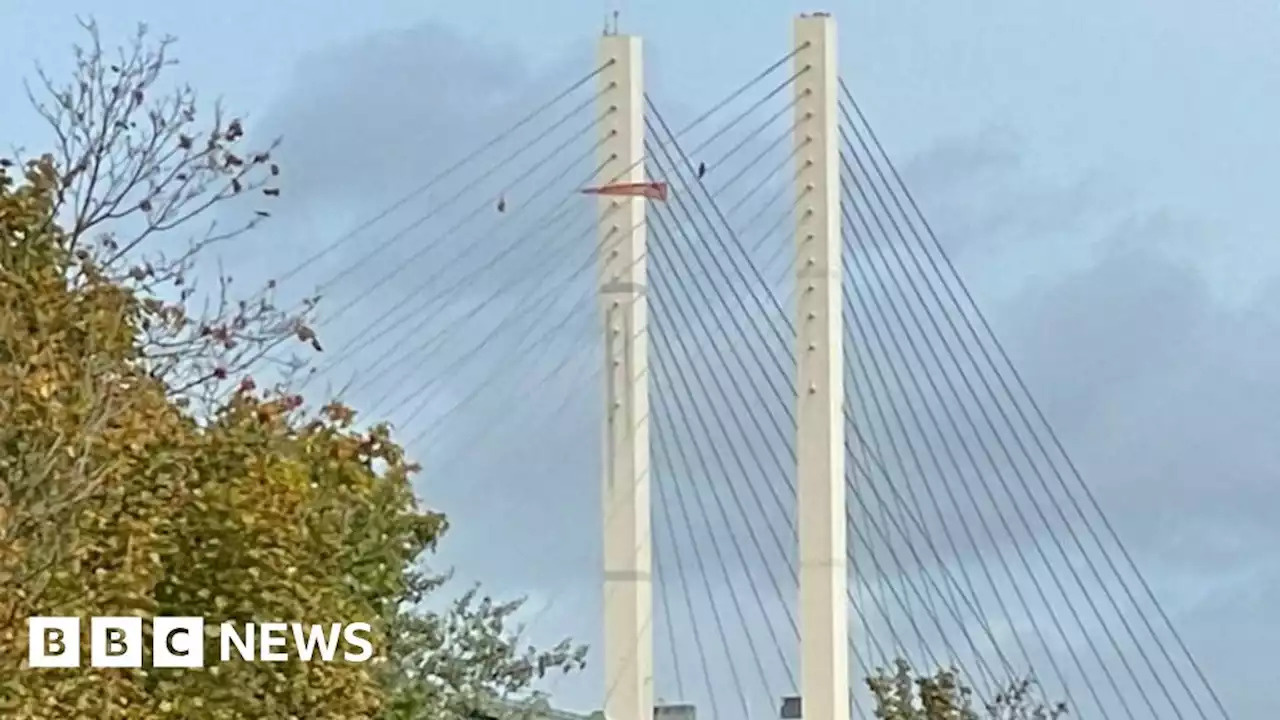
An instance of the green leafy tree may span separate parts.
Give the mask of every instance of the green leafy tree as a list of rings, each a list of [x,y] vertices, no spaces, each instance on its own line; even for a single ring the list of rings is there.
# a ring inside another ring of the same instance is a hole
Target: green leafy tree
[[[296,368],[299,359],[281,356],[289,342],[320,349],[308,322],[314,302],[289,310],[276,309],[269,286],[235,301],[228,277],[215,277],[210,303],[194,313],[200,256],[210,248],[257,228],[268,212],[249,206],[245,222],[219,228],[210,211],[237,197],[276,198],[280,171],[267,148],[244,149],[244,123],[215,109],[203,123],[193,90],[157,92],[172,40],[151,41],[144,28],[118,54],[105,52],[92,23],[84,24],[90,43],[77,51],[72,81],[59,85],[43,72],[31,99],[52,130],[53,151],[33,159],[0,160],[0,587],[0,716],[35,720],[85,718],[226,720],[256,718],[465,718],[497,699],[527,696],[541,675],[581,667],[584,651],[566,642],[545,651],[522,646],[511,618],[519,603],[500,603],[468,591],[443,613],[427,612],[422,603],[442,593],[447,579],[424,563],[447,529],[445,517],[419,506],[410,482],[416,470],[385,424],[357,425],[354,411],[338,402],[312,409],[284,385],[258,388],[249,373],[272,359]],[[376,654],[369,662],[220,663],[211,637],[207,669],[26,669],[26,618],[33,615],[193,615],[230,621],[369,622]]]
[[[1029,678],[1014,682],[984,704],[976,700],[973,690],[961,683],[957,670],[942,670],[930,675],[918,675],[905,661],[898,660],[892,671],[881,671],[867,680],[875,705],[875,717],[881,720],[1059,720],[1068,714],[1064,703],[1048,703],[1038,697],[1035,684]]]

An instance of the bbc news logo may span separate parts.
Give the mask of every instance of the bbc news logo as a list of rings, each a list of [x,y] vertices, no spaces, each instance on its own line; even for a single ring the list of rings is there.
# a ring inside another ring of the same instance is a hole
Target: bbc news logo
[[[296,623],[226,623],[216,627],[221,663],[237,659],[253,662],[282,662],[291,659],[287,651],[291,644],[297,659],[306,662],[331,662],[339,657],[348,662],[364,662],[373,657],[373,647],[368,637],[372,628],[366,623],[315,625]],[[159,668],[199,668],[205,666],[206,621],[200,617],[174,617],[158,616],[151,620],[152,633],[151,666]],[[143,666],[144,626],[141,617],[91,617],[89,627],[90,667],[138,668]],[[32,668],[75,668],[81,666],[81,619],[77,617],[30,617],[28,621],[28,665]]]

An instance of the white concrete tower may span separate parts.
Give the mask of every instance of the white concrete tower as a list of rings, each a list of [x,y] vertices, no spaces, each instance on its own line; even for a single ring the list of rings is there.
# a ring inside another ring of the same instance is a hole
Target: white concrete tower
[[[797,150],[796,301],[797,422],[796,433],[799,563],[800,661],[802,714],[803,720],[849,720],[851,703],[848,660],[847,549],[843,399],[843,343],[837,49],[835,20],[825,14],[801,15],[794,23],[796,104],[795,141]]]
[[[604,710],[607,720],[653,720],[652,574],[647,326],[645,198],[603,195],[599,197],[600,301],[605,334],[606,420],[603,454],[603,559],[604,563],[603,650],[606,691]],[[600,106],[602,117],[601,169],[596,185],[644,182],[644,107],[641,39],[636,37],[606,34],[600,43]]]

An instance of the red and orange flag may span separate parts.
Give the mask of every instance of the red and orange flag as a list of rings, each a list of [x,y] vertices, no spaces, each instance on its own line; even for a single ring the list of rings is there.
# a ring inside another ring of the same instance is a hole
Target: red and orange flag
[[[631,183],[615,184],[581,190],[585,194],[640,197],[665,202],[668,195],[668,187],[666,182],[647,182],[643,183]]]

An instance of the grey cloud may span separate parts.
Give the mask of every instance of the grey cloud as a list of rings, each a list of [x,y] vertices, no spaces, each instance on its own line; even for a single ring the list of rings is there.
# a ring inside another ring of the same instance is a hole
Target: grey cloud
[[[1200,602],[1218,604],[1223,615],[1232,615],[1233,594],[1267,581],[1267,548],[1274,540],[1271,517],[1280,501],[1270,483],[1278,463],[1267,430],[1274,422],[1274,396],[1279,389],[1263,369],[1274,364],[1276,319],[1266,294],[1245,308],[1225,306],[1188,257],[1196,227],[1161,213],[1108,217],[1108,208],[1080,200],[1104,196],[1088,183],[1067,185],[1056,208],[1053,189],[1032,185],[1007,200],[997,189],[1016,185],[1023,172],[1015,163],[1004,163],[1001,173],[986,162],[977,176],[996,188],[972,215],[991,218],[989,234],[982,223],[962,225],[960,233],[946,223],[936,223],[961,267],[994,256],[1006,273],[1023,276],[998,288],[998,303],[985,303],[989,317],[1124,539],[1184,634],[1194,639],[1206,630],[1180,611],[1189,576],[1202,587],[1222,587]],[[1035,243],[1037,235],[1027,233],[1054,217],[1071,217],[1083,250],[1065,260]],[[1215,627],[1216,632],[1235,632],[1240,647],[1254,645],[1255,623],[1236,616],[1238,630]],[[998,551],[1010,557],[1008,544],[1030,541],[1015,521],[1013,534],[996,550],[983,541],[978,548],[987,557]],[[938,175],[956,177],[963,195],[982,197],[983,193],[951,167]],[[1071,562],[1082,563],[1042,494],[1038,497],[1067,546]],[[933,197],[924,196],[926,206],[946,203],[945,182],[936,182]],[[977,516],[968,512],[970,523],[996,521],[993,509],[984,502]],[[1105,624],[1122,633],[1108,603],[1097,596]],[[962,550],[962,557],[947,561],[954,576],[975,560]],[[726,360],[700,374],[733,374],[738,363]],[[1070,577],[1064,580],[1077,608],[1088,607]],[[1045,534],[1024,498],[1019,502],[1037,534]],[[1014,582],[1027,583],[1030,576],[1013,559]],[[1050,605],[1062,614],[1061,593],[1049,586]],[[1100,628],[1089,610],[1080,610],[1096,639]],[[1029,195],[1042,199],[1024,212],[1017,202]],[[910,569],[907,574],[939,576],[936,568]],[[1032,624],[1047,622],[1043,606],[1029,619]],[[1081,566],[1090,594],[1101,590]],[[1249,567],[1258,578],[1242,581],[1239,567]],[[1010,588],[997,569],[998,588],[1008,597]],[[888,540],[906,557],[901,537]],[[1062,641],[1050,639],[1056,655],[1063,653]],[[1076,639],[1077,650],[1087,658],[1092,652]],[[894,478],[918,485],[929,478]],[[1109,666],[1116,662],[1105,647],[1101,651]],[[1126,567],[1122,572],[1131,588],[1136,583]],[[1050,561],[1057,553],[1043,536]],[[917,166],[917,174],[928,175],[926,164]],[[856,563],[869,568],[865,552]],[[753,353],[738,346],[739,356]]]
[[[1212,631],[1193,618],[1208,616],[1206,609],[1174,617],[1194,649],[1222,648],[1221,634],[1233,635],[1237,653],[1259,645],[1256,633],[1265,622],[1235,613],[1240,583],[1235,568],[1256,567],[1257,577],[1243,582],[1259,591],[1268,585],[1265,547],[1274,542],[1272,515],[1280,502],[1272,481],[1279,464],[1268,436],[1280,386],[1261,369],[1275,364],[1277,318],[1269,295],[1259,295],[1246,307],[1228,307],[1188,258],[1188,233],[1199,229],[1162,213],[1130,217],[1079,241],[1094,248],[1090,261],[1070,263],[1062,271],[1038,262],[1024,238],[1009,237],[1003,244],[1004,268],[1022,266],[1034,280],[1010,299],[987,308],[996,329],[1125,540],[1166,605],[1177,608],[1185,586],[1169,578],[1194,577],[1202,589],[1223,584],[1222,592],[1202,601],[1222,613]],[[1200,659],[1215,679],[1214,667],[1244,669],[1218,654]],[[944,224],[940,231],[945,240],[955,237]],[[1241,709],[1256,700],[1241,695]]]
[[[433,24],[382,34],[314,54],[300,62],[293,80],[264,117],[260,132],[286,138],[278,156],[284,171],[284,192],[272,230],[273,251],[289,253],[298,262],[378,214],[511,125],[570,84],[565,78],[582,77],[591,62],[569,47],[564,62],[535,68],[507,49],[489,47]],[[566,236],[582,234],[589,228],[589,212],[581,203],[556,208],[546,202],[589,175],[595,164],[588,137],[553,158],[542,158],[550,149],[590,123],[596,108],[586,107],[536,147],[521,146],[579,103],[589,101],[595,84],[589,84],[473,163],[435,183],[292,279],[285,288],[299,294],[326,283],[329,309],[358,303],[361,315],[380,312],[373,299],[385,309],[411,294],[420,303],[431,290],[474,273],[495,247],[507,250],[507,263],[452,291],[455,296],[488,296],[493,285],[519,282],[533,250],[565,245]],[[280,269],[237,258],[250,279],[262,280]],[[338,345],[353,336],[351,321],[329,328],[330,341]],[[506,171],[485,178],[487,167],[514,154]],[[504,193],[510,210],[502,216],[493,207]],[[526,173],[525,181],[507,188],[516,170]],[[553,186],[547,184],[562,171],[565,177]]]

